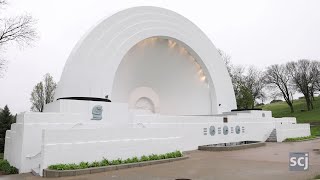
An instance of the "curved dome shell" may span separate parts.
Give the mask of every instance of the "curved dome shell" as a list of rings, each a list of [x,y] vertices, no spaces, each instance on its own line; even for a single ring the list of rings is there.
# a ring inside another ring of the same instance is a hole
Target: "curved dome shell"
[[[166,9],[155,7],[134,7],[119,12],[102,21],[92,29],[81,39],[73,50],[67,61],[56,91],[55,99],[66,97],[97,97],[102,98],[108,95],[112,101],[114,80],[116,79],[116,72],[124,57],[130,49],[138,43],[150,37],[163,37],[175,40],[184,44],[192,56],[196,58],[198,63],[202,68],[206,77],[210,91],[211,112],[208,114],[216,114],[236,108],[236,103],[231,80],[224,63],[221,58],[217,50],[209,39],[199,28],[186,18],[172,11]]]

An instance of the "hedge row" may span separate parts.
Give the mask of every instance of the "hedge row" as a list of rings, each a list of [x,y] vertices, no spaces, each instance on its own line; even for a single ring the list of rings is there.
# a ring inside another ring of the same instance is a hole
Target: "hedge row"
[[[139,158],[137,157],[129,158],[125,160],[120,159],[112,160],[108,160],[104,158],[102,161],[95,161],[90,163],[88,162],[82,162],[78,164],[73,163],[71,164],[62,164],[50,165],[48,168],[48,169],[53,170],[67,170],[84,169],[93,167],[97,167],[115,165],[126,164],[133,163],[149,161],[156,160],[173,158],[182,157],[182,153],[179,151],[174,151],[176,152],[165,153],[167,154],[162,154],[156,155],[158,154],[152,154],[148,156],[146,156],[144,155]]]

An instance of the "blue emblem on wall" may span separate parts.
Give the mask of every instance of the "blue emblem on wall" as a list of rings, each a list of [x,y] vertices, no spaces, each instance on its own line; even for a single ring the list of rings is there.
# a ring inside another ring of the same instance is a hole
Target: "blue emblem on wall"
[[[101,120],[102,118],[102,113],[103,109],[101,105],[97,105],[93,107],[92,112],[92,116],[93,116],[91,120]]]

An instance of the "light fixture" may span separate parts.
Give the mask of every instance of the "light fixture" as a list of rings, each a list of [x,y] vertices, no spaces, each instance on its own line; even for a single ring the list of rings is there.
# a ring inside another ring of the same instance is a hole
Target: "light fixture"
[[[204,80],[205,82],[206,76],[202,76],[200,79],[203,83]]]

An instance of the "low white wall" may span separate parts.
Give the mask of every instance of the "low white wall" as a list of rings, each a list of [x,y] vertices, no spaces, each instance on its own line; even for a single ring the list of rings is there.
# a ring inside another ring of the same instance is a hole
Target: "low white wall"
[[[146,123],[141,123],[144,126],[136,125],[137,128],[127,128],[115,129],[109,128],[87,129],[53,130],[43,130],[43,136],[42,157],[41,170],[52,164],[63,163],[78,163],[82,161],[90,161],[101,160],[104,158],[111,159],[115,159],[120,157],[124,159],[129,157],[170,152],[176,150],[180,150],[184,151],[197,149],[199,145],[234,142],[250,140],[255,141],[265,141],[274,127],[273,122],[243,123],[227,123],[217,122],[216,118],[205,116],[200,117],[190,116],[182,116],[178,117],[170,116],[159,116],[158,122]],[[215,126],[216,130],[216,134],[211,136],[209,130],[210,126]],[[228,125],[229,131],[228,135],[223,135],[223,127]],[[235,129],[238,124],[241,128],[240,134],[236,134]]]
[[[147,128],[139,129],[141,128],[122,128],[121,130],[109,128],[100,128],[96,129],[83,129],[61,130],[44,130],[43,135],[42,158],[41,169],[46,168],[48,165],[60,163],[79,163],[82,161],[87,161],[91,162],[96,160],[99,161],[105,158],[110,160],[120,158],[124,159],[136,156],[148,155],[153,153],[157,154],[170,152],[181,149],[181,140],[182,136],[178,133],[174,131],[159,131],[159,129]]]
[[[49,113],[53,112],[54,113],[58,112],[62,113],[81,114],[79,118],[85,122],[90,123],[105,123],[109,124],[113,126],[127,126],[130,121],[128,109],[128,104],[126,103],[105,102],[95,101],[88,101],[70,100],[66,100],[60,99],[62,100],[55,101],[46,105],[44,109],[44,113]],[[93,122],[91,119],[92,119],[92,110],[94,106],[99,105],[103,107],[102,115],[102,119],[98,121]]]
[[[291,124],[287,123],[289,124],[278,124],[276,125],[277,137],[277,142],[281,142],[285,140],[286,138],[290,138],[301,137],[310,136],[310,125],[308,124]]]
[[[153,153],[165,153],[170,151],[179,150],[185,151],[197,149],[199,145],[245,141],[265,141],[269,136],[273,129],[277,130],[278,142],[290,137],[298,137],[310,135],[310,128],[309,124],[296,125],[294,118],[275,119],[267,115],[262,116],[262,112],[258,113],[233,113],[216,116],[169,116],[157,114],[150,114],[138,115],[132,111],[129,116],[128,110],[120,103],[106,103],[102,106],[107,113],[103,120],[99,121],[89,119],[89,113],[62,112],[62,113],[51,112],[41,113],[23,113],[18,115],[17,123],[12,124],[11,130],[7,131],[6,137],[4,157],[13,165],[18,168],[20,173],[30,172],[32,168],[38,167],[45,168],[49,165],[59,163],[78,163],[81,161],[89,161],[100,160],[104,157],[110,159],[146,155]],[[209,131],[211,126],[215,127],[216,133],[212,136]],[[223,126],[227,126],[229,131],[227,135],[223,134]],[[61,101],[59,107],[61,104],[71,106],[75,102],[66,103]],[[236,126],[240,126],[241,132],[236,135]],[[224,117],[228,117],[228,123],[223,122]],[[81,105],[89,107],[90,103],[84,103]],[[70,107],[63,110],[69,111]]]
[[[11,125],[11,130],[7,131],[6,136],[6,145],[4,156],[11,164],[18,168],[20,173],[29,172],[40,164],[39,153],[41,152],[42,136],[42,129],[68,129],[72,128],[77,124],[82,122],[81,114],[63,113],[40,113],[26,112],[18,115],[17,123]]]

